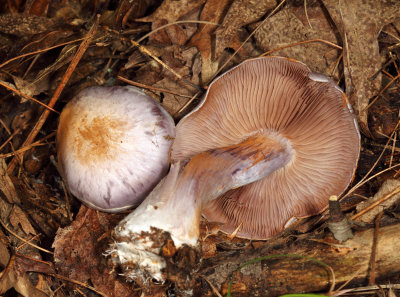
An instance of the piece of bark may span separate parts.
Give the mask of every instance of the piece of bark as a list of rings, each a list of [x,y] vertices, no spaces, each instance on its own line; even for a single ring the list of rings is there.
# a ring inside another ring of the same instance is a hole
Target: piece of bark
[[[288,246],[282,245],[272,248],[268,245],[255,250],[244,250],[240,252],[228,253],[216,258],[204,260],[199,274],[206,276],[211,283],[225,294],[230,279],[230,275],[234,272],[233,284],[236,286],[232,292],[236,296],[278,296],[283,294],[320,291],[328,292],[332,281],[329,271],[326,267],[304,259],[287,258],[283,257],[274,259],[258,261],[237,272],[238,267],[250,260],[261,257],[276,254],[294,254],[319,260],[332,268],[336,278],[336,286],[352,279],[351,284],[364,282],[368,276],[374,230],[370,229],[355,234],[354,238],[340,244],[329,236],[323,240],[314,240],[306,239],[300,240]],[[375,274],[377,279],[390,277],[400,272],[400,255],[397,251],[400,244],[400,225],[395,225],[380,228],[377,245],[376,256],[376,267]]]
[[[341,36],[343,44],[343,51],[344,71],[346,87],[346,92],[358,117],[361,129],[366,135],[370,135],[368,127],[368,112],[367,107],[371,98],[378,93],[381,86],[381,77],[380,73],[381,65],[381,57],[379,51],[378,36],[383,26],[394,21],[398,16],[398,12],[400,8],[400,2],[393,0],[345,0],[341,1],[333,0],[323,0],[322,2],[328,11],[338,30]]]

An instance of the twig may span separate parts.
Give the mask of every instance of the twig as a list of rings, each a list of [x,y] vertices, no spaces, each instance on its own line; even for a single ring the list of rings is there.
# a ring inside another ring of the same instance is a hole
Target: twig
[[[277,10],[281,8],[286,1],[287,0],[282,0],[266,17],[249,35],[235,51],[227,60],[217,71],[210,79],[209,81],[210,81],[217,76],[222,69],[226,66],[241,49],[247,42],[265,23]]]
[[[89,46],[97,30],[99,20],[98,16],[95,22],[89,31],[79,47],[73,59],[69,65],[62,79],[48,105],[51,109],[56,103],[58,99],[74,71],[79,62]],[[45,110],[42,114],[23,144],[24,147],[30,145],[41,129],[50,114],[50,110]],[[8,174],[11,174],[14,170],[17,162],[17,158],[13,158],[8,166]]]
[[[118,79],[129,84],[142,88],[156,91],[168,93],[179,96],[189,98],[191,98],[191,96],[180,94],[176,92],[161,88],[159,88],[136,82],[125,78],[119,75],[118,74],[117,79]]]
[[[51,107],[34,98],[29,96],[6,84],[0,81],[0,85],[1,85],[6,88],[15,93],[16,93],[21,96],[27,98],[27,99],[35,102],[41,105],[47,109],[56,113],[59,114],[59,112],[55,110]]]
[[[182,113],[198,96],[201,96],[199,95],[203,92],[198,92],[192,96],[173,116],[175,117]]]
[[[202,275],[199,276],[202,278],[208,283],[212,290],[214,294],[218,297],[222,297],[222,296],[212,283],[204,276]]]
[[[400,75],[398,75],[393,79],[389,82],[389,83],[385,85],[385,87],[381,90],[379,92],[374,98],[362,111],[364,111],[368,109],[378,100],[385,90],[397,80],[400,78]]]
[[[145,47],[133,40],[128,40],[130,41],[132,45],[136,46],[139,50],[141,52],[146,55],[151,57],[152,58],[161,65],[173,74],[179,79],[183,81],[188,84],[194,88],[198,90],[201,90],[198,86],[186,79],[181,75],[174,70],[161,60],[149,50]]]
[[[52,133],[37,141],[31,144],[21,148],[15,151],[12,146],[13,153],[4,154],[0,154],[0,159],[14,156],[18,156],[18,155],[31,149],[32,147],[44,145],[42,142],[47,139],[52,137],[55,136],[56,132],[52,132]]]
[[[374,202],[370,205],[358,213],[352,216],[350,220],[354,220],[371,210],[378,205],[382,203],[390,198],[395,195],[399,193],[400,193],[400,187],[397,187],[389,193],[384,196],[378,200]]]
[[[341,50],[343,49],[342,47],[336,44],[326,40],[320,39],[314,39],[310,40],[306,40],[294,43],[289,44],[278,48],[273,49],[262,54],[261,56],[266,56],[274,52],[287,48],[293,47],[299,45],[310,43],[318,42],[323,43]]]
[[[367,179],[367,178],[369,175],[377,165],[382,157],[385,151],[389,144],[389,143],[392,139],[394,134],[397,130],[400,124],[400,120],[399,120],[393,130],[390,137],[385,144],[385,146],[381,153],[373,165],[370,169],[359,182],[348,191],[342,198],[346,197],[353,192],[367,181],[371,179],[372,178]],[[396,167],[398,164],[397,165],[390,167],[392,168]],[[378,175],[373,175],[376,176]]]
[[[376,219],[374,232],[372,248],[371,249],[370,270],[369,286],[370,285],[374,285],[375,283],[375,279],[376,259],[376,255],[378,238],[379,230],[379,225],[383,214],[383,210],[382,213],[381,211]]]
[[[192,23],[207,24],[216,26],[220,26],[220,24],[206,21],[196,20],[181,20],[183,21],[178,21],[171,23],[166,24],[159,27],[151,31],[143,36],[139,39],[138,38],[137,43],[143,42],[142,41],[158,31],[163,29],[169,26],[175,25],[177,24]]]
[[[54,254],[54,253],[43,248],[35,244],[34,244],[27,240],[21,237],[6,226],[4,222],[0,219],[0,224],[11,234],[15,237],[27,244],[37,249],[50,254]]]
[[[86,288],[104,297],[108,297],[109,296],[99,291],[95,288],[84,283],[76,280],[71,279],[62,275],[58,274],[50,273],[52,274],[47,274],[49,275],[59,279],[73,283],[85,288]]]
[[[45,49],[39,50],[32,52],[27,53],[13,58],[1,64],[0,63],[0,68],[1,68],[13,61],[24,57],[33,55],[45,52],[53,49],[59,47],[74,43],[84,40],[84,38],[79,38],[81,39],[78,39],[70,41],[53,46]]]
[[[15,136],[16,135],[20,132],[20,128],[19,128],[13,132],[5,142],[1,145],[0,146],[0,151],[12,140]]]

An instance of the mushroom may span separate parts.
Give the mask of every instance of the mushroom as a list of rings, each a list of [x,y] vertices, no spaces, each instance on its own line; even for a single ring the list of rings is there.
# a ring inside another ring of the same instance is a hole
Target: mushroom
[[[82,91],[66,105],[61,114],[57,134],[57,149],[60,172],[70,192],[88,206],[102,211],[117,212],[138,205],[167,172],[169,163],[169,151],[175,132],[175,126],[171,117],[157,102],[137,88],[116,86],[114,87],[91,87]]]
[[[301,62],[279,57],[267,57],[247,60],[219,77],[209,87],[205,97],[198,107],[180,121],[176,128],[176,137],[172,147],[171,157],[173,162],[170,172],[138,208],[125,218],[114,231],[113,251],[128,277],[149,276],[163,281],[166,262],[161,255],[162,245],[155,239],[164,231],[169,232],[176,248],[185,245],[196,246],[199,234],[199,223],[201,212],[208,220],[222,223],[222,230],[228,233],[238,229],[237,236],[254,239],[268,239],[282,231],[293,219],[318,214],[327,206],[330,195],[341,195],[353,178],[359,154],[360,138],[356,121],[345,95],[337,85],[324,75],[315,73]]]

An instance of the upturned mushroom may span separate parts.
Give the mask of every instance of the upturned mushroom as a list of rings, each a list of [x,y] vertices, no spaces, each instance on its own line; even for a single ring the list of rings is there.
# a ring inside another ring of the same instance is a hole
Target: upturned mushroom
[[[293,219],[318,214],[327,206],[330,195],[340,195],[352,180],[359,155],[360,137],[356,121],[345,95],[337,85],[324,75],[312,72],[308,67],[300,62],[278,57],[268,57],[248,60],[230,70],[215,80],[209,87],[204,99],[197,108],[179,122],[176,129],[176,135],[171,154],[173,164],[168,175],[153,191],[140,206],[124,219],[115,230],[113,251],[124,269],[124,274],[132,278],[140,276],[151,277],[161,280],[166,277],[163,273],[166,263],[161,254],[161,244],[156,240],[163,231],[169,232],[176,247],[185,245],[196,246],[198,239],[201,212],[208,220],[222,223],[222,230],[228,233],[238,229],[238,236],[254,239],[267,239],[281,232]]]
[[[57,149],[60,172],[70,192],[88,206],[102,211],[117,212],[138,205],[167,172],[169,163],[169,152],[175,132],[175,125],[170,115],[153,99],[136,87],[91,87],[82,91],[66,105],[61,114],[57,134]]]

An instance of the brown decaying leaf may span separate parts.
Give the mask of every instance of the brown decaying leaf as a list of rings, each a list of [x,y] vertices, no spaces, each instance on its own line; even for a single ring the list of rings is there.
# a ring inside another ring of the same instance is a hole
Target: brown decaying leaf
[[[11,223],[14,227],[21,226],[22,230],[24,231],[26,235],[36,235],[36,233],[34,229],[29,221],[28,217],[22,209],[16,205],[14,205],[9,217],[10,224]]]
[[[82,206],[74,222],[69,226],[63,229],[59,229],[56,236],[53,244],[55,255],[56,266],[60,274],[72,279],[85,283],[91,282],[96,289],[108,296],[136,296],[141,295],[139,291],[135,291],[133,285],[126,282],[121,278],[119,278],[117,272],[106,265],[106,257],[102,255],[108,247],[108,238],[107,233],[111,231],[113,225],[118,220],[115,216],[96,211]]]
[[[221,55],[225,48],[230,47],[236,50],[241,45],[238,34],[240,28],[251,23],[256,21],[266,14],[266,12],[276,6],[276,0],[266,0],[262,1],[256,0],[237,0],[232,3],[220,27],[215,32],[216,38],[215,53],[216,59]]]
[[[16,14],[4,14],[0,16],[0,32],[14,35],[22,37],[31,34],[36,34],[44,32],[49,30],[49,28],[56,29],[59,24],[58,20],[54,19],[50,19],[45,17],[41,17],[32,15]]]
[[[217,70],[219,65],[218,61],[212,61],[212,54],[214,46],[212,43],[212,34],[216,29],[216,25],[204,24],[200,24],[197,32],[191,39],[188,45],[195,45],[200,52],[202,61],[202,71],[201,69],[202,82],[204,83],[208,82],[211,77],[213,77]],[[205,21],[216,23],[220,23],[230,2],[229,0],[208,0],[204,6],[201,13],[200,20]]]
[[[155,12],[148,16],[136,20],[138,21],[147,22],[153,22],[157,20],[164,19],[169,23],[171,23],[177,20],[183,16],[200,7],[207,0],[183,0],[179,1],[173,0],[164,0],[161,5],[157,8]]]
[[[6,293],[9,289],[14,288],[14,290],[20,294],[25,297],[47,297],[48,295],[42,291],[36,288],[31,282],[26,272],[27,271],[32,271],[25,265],[24,260],[18,257],[13,256],[8,258],[11,259],[6,263],[7,265],[6,269],[2,272],[2,276],[0,280],[0,294]],[[1,248],[0,249],[4,251],[5,246],[1,242],[0,244]],[[49,273],[49,268],[45,271]],[[25,269],[28,268],[28,270]]]
[[[398,17],[398,12],[400,9],[400,2],[388,0],[348,0],[344,1],[328,0],[322,0],[323,3],[328,11],[338,30],[342,39],[343,45],[343,51],[344,71],[346,86],[346,92],[358,117],[361,129],[365,134],[370,135],[368,127],[368,111],[366,108],[370,100],[379,90],[381,86],[381,75],[379,74],[381,67],[381,59],[377,37],[384,25],[390,23]]]
[[[374,196],[369,199],[358,204],[356,208],[357,212],[359,212],[368,207],[373,203],[381,199],[393,191],[400,186],[400,181],[393,179],[387,179],[382,185],[379,190]],[[388,199],[384,201],[356,219],[358,221],[369,223],[373,223],[378,214],[385,210],[389,209],[391,207],[396,204],[400,201],[400,193],[394,195]]]
[[[15,187],[7,173],[7,167],[6,163],[4,159],[0,159],[0,190],[4,195],[9,203],[20,203],[20,200],[17,194]]]
[[[41,16],[41,15],[45,16],[45,14],[48,10],[50,2],[50,0],[35,0],[30,2],[30,5],[26,5],[28,6],[24,9],[27,11],[28,9],[29,14],[32,15]]]
[[[267,20],[265,22],[256,33],[254,37],[257,43],[264,52],[305,40],[322,39],[334,43],[338,43],[335,33],[332,26],[327,19],[320,2],[314,1],[307,1],[307,11],[308,19],[305,13],[304,6],[298,7],[288,4],[281,10]],[[321,72],[329,75],[333,65],[340,54],[339,50],[319,42],[304,44],[287,48],[273,53],[273,55],[281,55],[301,61],[306,64],[314,71]]]

